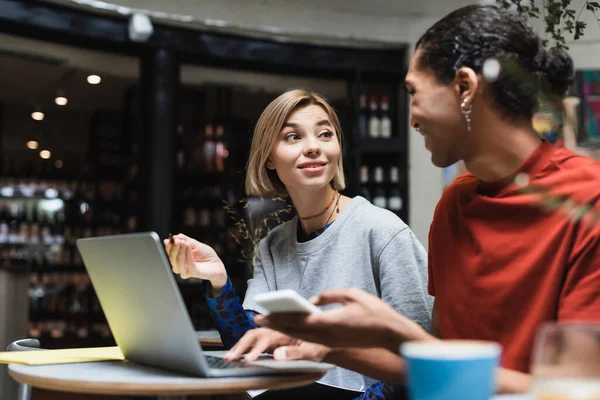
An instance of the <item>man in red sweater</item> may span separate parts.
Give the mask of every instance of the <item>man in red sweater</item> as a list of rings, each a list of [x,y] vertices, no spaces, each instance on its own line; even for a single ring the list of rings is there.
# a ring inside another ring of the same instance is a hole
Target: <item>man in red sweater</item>
[[[286,314],[256,317],[256,322],[299,338],[333,347],[383,347],[396,354],[402,341],[417,339],[476,339],[498,341],[503,347],[498,386],[499,392],[523,392],[528,390],[531,353],[537,329],[545,321],[600,321],[600,223],[598,219],[600,196],[600,163],[542,141],[532,127],[531,119],[536,107],[538,91],[543,88],[562,96],[570,85],[573,73],[572,59],[563,51],[542,49],[538,36],[523,21],[509,11],[493,6],[474,5],[457,10],[436,23],[418,41],[406,79],[407,90],[411,95],[411,125],[421,132],[435,165],[443,168],[463,159],[469,173],[460,177],[446,189],[436,209],[429,237],[429,291],[436,299],[432,319],[432,333],[424,332],[417,324],[398,314],[378,299],[358,290],[326,290],[315,300],[316,304],[344,303],[342,307],[307,316]],[[528,193],[512,182],[519,175],[544,195]],[[394,383],[403,382],[403,362],[382,367],[396,372]],[[375,378],[382,371],[371,371]],[[501,68],[509,64],[517,68]]]

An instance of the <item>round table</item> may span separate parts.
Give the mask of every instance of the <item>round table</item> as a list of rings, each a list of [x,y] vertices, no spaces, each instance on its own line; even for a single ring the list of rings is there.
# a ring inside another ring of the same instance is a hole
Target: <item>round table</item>
[[[249,390],[268,389],[283,389],[307,385],[321,378],[326,371],[304,374],[225,378],[204,378],[192,377],[139,365],[128,361],[111,361],[109,362],[98,362],[33,366],[9,364],[9,375],[17,381],[37,388],[63,392],[68,392],[107,395],[155,396],[180,398],[186,395],[219,395],[243,393]]]

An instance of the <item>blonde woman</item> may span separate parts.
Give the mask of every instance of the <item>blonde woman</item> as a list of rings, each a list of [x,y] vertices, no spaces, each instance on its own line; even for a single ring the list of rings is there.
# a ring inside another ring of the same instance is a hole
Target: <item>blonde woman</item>
[[[248,281],[248,287],[243,305],[236,296],[223,264],[212,248],[181,234],[173,236],[173,243],[164,240],[174,272],[185,278],[193,277],[205,280],[207,300],[216,326],[226,346],[233,346],[226,358],[235,359],[248,351],[246,359],[254,359],[263,351],[274,351],[275,358],[300,358],[327,361],[359,372],[386,366],[386,360],[396,363],[397,357],[383,349],[377,358],[363,350],[332,350],[326,347],[299,341],[267,328],[256,329],[253,319],[257,309],[253,299],[256,294],[283,289],[293,289],[306,298],[312,297],[324,289],[357,287],[379,297],[425,329],[429,331],[432,299],[427,293],[426,253],[406,224],[391,212],[374,206],[362,197],[349,198],[339,193],[345,186],[342,153],[342,134],[338,117],[327,101],[317,94],[301,90],[292,90],[283,94],[270,103],[259,118],[254,134],[247,170],[246,191],[250,196],[271,197],[277,195],[289,196],[297,213],[296,217],[272,230],[260,243],[253,278]],[[359,392],[375,382],[349,369],[337,368],[327,374],[320,382],[325,384]]]

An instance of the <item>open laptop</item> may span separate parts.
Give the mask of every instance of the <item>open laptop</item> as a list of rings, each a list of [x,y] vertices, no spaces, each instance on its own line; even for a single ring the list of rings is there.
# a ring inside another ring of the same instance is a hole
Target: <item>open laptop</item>
[[[332,368],[330,364],[307,361],[284,361],[264,360],[248,363],[242,361],[228,362],[217,356],[208,354],[202,349],[173,275],[171,267],[162,243],[155,232],[149,232],[81,239],[77,240],[77,245],[115,340],[126,359],[137,363],[197,376],[219,377],[279,374],[326,370]],[[198,297],[203,294],[198,289]]]

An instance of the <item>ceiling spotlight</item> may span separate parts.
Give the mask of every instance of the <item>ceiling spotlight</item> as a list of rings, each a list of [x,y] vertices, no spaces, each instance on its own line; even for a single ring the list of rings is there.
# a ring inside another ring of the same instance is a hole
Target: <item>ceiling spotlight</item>
[[[56,160],[55,163],[55,167],[59,169],[63,167],[63,162],[60,160]]]
[[[67,105],[68,101],[64,89],[61,87],[57,89],[55,97],[55,103],[59,106],[63,106]]]
[[[152,23],[150,19],[146,14],[138,13],[134,13],[130,19],[129,26],[129,37],[131,41],[138,42],[146,42],[153,32],[153,27]]]
[[[28,148],[32,150],[36,150],[38,148],[39,144],[37,141],[33,140],[26,142],[27,149]]]
[[[43,120],[45,116],[43,112],[39,111],[34,111],[31,115],[32,119],[36,120],[37,121],[41,121]]]
[[[90,84],[95,85],[100,83],[101,81],[101,77],[97,75],[89,75],[87,78],[87,82]]]
[[[47,150],[41,150],[39,154],[42,159],[49,159],[51,156],[51,152]]]
[[[59,96],[55,98],[55,103],[60,106],[64,106],[67,105],[68,101],[69,100],[65,97],[63,96]]]

